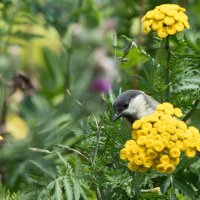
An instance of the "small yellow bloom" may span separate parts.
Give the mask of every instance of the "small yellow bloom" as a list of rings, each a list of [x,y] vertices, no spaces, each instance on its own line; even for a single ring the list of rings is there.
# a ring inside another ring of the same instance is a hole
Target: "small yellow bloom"
[[[120,159],[125,160],[127,159],[127,155],[128,153],[126,149],[127,148],[123,148],[122,150],[121,148],[120,155]]]
[[[153,159],[157,157],[158,154],[152,149],[150,148],[151,149],[147,149],[147,155],[151,158]]]
[[[160,21],[158,20],[163,20],[165,17],[165,15],[161,12],[159,10],[155,10],[154,13],[154,19]]]
[[[170,140],[174,142],[176,142],[178,139],[178,135],[176,134],[172,135],[171,134]]]
[[[138,165],[137,165],[133,162],[129,162],[128,165],[128,169],[132,171],[137,171],[138,167]]]
[[[171,121],[172,120],[172,116],[167,114],[162,115],[160,118],[162,121],[166,120]]]
[[[148,135],[148,131],[144,130],[137,130],[137,137],[143,136],[147,136]]]
[[[131,133],[132,138],[135,139],[137,136],[137,131],[135,130],[134,129]]]
[[[164,19],[164,24],[167,24],[165,25],[170,26],[174,24],[175,22],[174,18],[172,17],[166,16]]]
[[[178,12],[175,16],[174,14],[174,18],[176,21],[183,22],[187,21],[188,19],[187,15],[183,12]]]
[[[128,140],[129,141],[126,141],[125,145],[126,149],[128,147],[134,147],[136,144],[137,143],[133,140]]]
[[[169,133],[167,132],[162,132],[161,135],[162,138],[165,139],[170,140],[170,138],[171,138]]]
[[[173,125],[169,125],[166,127],[166,131],[170,134],[174,134],[176,131],[176,127]]]
[[[176,134],[180,140],[183,140],[185,138],[186,132],[185,134],[184,130],[181,129],[177,129],[176,132]]]
[[[186,156],[189,157],[195,157],[196,153],[196,149],[194,148],[187,148],[185,152]]]
[[[164,173],[166,169],[164,164],[160,164],[156,166],[156,170],[160,173]]]
[[[141,165],[142,163],[143,158],[137,155],[135,155],[132,160],[136,165]]]
[[[157,133],[157,129],[156,128],[152,128],[149,132],[149,134],[154,135],[158,134]]]
[[[146,143],[145,144],[146,147],[148,148],[152,148],[154,144],[154,140],[152,139],[147,139]]]
[[[168,144],[168,148],[170,149],[174,147],[175,145],[176,144],[172,141],[169,141]]]
[[[187,130],[187,124],[186,126],[185,122],[178,120],[177,119],[176,125],[177,127],[183,130]]]
[[[178,157],[176,158],[170,158],[170,163],[176,166],[177,165],[179,164],[180,160],[180,158]]]
[[[145,16],[146,19],[150,19],[154,18],[154,12],[155,11],[151,10],[147,12]]]
[[[160,152],[164,149],[164,146],[162,142],[158,141],[156,141],[153,146],[153,149],[154,147],[155,151]]]
[[[199,135],[199,130],[193,126],[191,126],[187,129],[190,131],[195,134]]]
[[[174,35],[176,33],[176,29],[173,25],[171,26],[167,26],[166,28],[166,32],[170,35]],[[173,112],[174,114],[174,110],[173,108]]]
[[[151,158],[150,157],[146,157],[143,159],[143,163],[144,167],[149,168],[153,165],[153,162]]]
[[[144,26],[146,27],[143,27],[143,31],[146,35],[147,34],[151,31],[151,28],[148,26]]]
[[[137,144],[140,146],[144,146],[146,142],[146,137],[144,136],[140,136],[137,140]]]
[[[157,33],[160,38],[164,38],[168,36],[168,35],[165,28],[163,27],[162,27],[158,29]]]
[[[186,21],[182,22],[184,23],[185,28],[189,29],[190,27],[189,23]]]
[[[157,29],[163,26],[163,22],[161,21],[154,20],[151,26],[152,30],[156,31]]]
[[[170,163],[170,159],[168,155],[162,155],[160,158],[160,162],[161,164],[165,164],[165,165]]]
[[[128,151],[127,155],[127,159],[130,161],[132,161],[133,160],[135,155],[132,151]]]
[[[176,108],[175,107],[174,112],[175,116],[179,118],[183,116],[183,114],[181,110],[182,109]]]
[[[164,112],[168,115],[173,115],[174,113],[174,108],[173,107],[171,108],[165,108]],[[170,33],[168,31],[169,27],[167,27],[166,30],[169,35]]]
[[[2,138],[4,137],[0,136],[0,141],[4,139]]]
[[[152,124],[147,122],[147,123],[142,124],[141,129],[146,131],[150,131],[152,128]]]
[[[174,147],[170,149],[169,153],[172,158],[176,158],[180,156],[180,150],[176,147]]]
[[[182,141],[178,140],[177,142],[176,140],[176,145],[181,151],[184,150],[184,143]]]
[[[158,116],[159,117],[163,115],[164,113],[164,112],[160,110],[156,110],[154,113],[154,115]]]
[[[176,30],[176,31],[180,32],[184,30],[184,24],[181,22],[177,22],[173,25]]]
[[[165,107],[163,104],[158,104],[156,108],[156,110],[163,111],[164,111]]]
[[[142,124],[141,120],[137,120],[133,123],[132,128],[135,129],[139,129],[140,128]]]
[[[163,126],[158,126],[157,129],[159,133],[162,133],[166,131],[167,126],[165,125],[161,125]]]
[[[165,169],[166,173],[171,174],[174,170],[174,165],[172,164],[167,164]]]

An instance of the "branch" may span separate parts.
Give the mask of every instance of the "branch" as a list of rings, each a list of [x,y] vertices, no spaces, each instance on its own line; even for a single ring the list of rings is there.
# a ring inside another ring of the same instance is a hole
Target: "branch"
[[[199,103],[200,103],[200,99],[199,99],[195,101],[191,109],[182,119],[185,123],[190,117],[191,117],[193,113],[196,109]]]

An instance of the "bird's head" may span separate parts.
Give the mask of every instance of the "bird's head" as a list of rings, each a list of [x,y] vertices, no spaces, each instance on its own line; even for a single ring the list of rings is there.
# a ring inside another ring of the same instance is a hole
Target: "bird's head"
[[[129,90],[120,94],[117,98],[113,104],[113,106],[115,113],[113,117],[113,121],[117,120],[118,118],[123,117],[127,118],[129,122],[133,123],[136,119],[140,119],[142,117],[150,114],[154,112],[157,104],[158,104],[158,102],[154,100],[154,99],[147,95],[143,92],[138,90]]]

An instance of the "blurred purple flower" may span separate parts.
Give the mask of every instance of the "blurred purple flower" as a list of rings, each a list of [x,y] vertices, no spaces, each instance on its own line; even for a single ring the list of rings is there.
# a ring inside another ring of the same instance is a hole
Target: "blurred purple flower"
[[[102,77],[99,77],[95,79],[91,82],[91,89],[95,92],[101,92],[108,93],[108,92],[112,85],[111,81],[107,79]]]

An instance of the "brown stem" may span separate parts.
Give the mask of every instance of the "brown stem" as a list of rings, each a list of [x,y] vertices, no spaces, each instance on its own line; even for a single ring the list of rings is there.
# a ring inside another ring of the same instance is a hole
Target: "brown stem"
[[[186,122],[192,115],[194,111],[195,111],[197,107],[200,102],[200,98],[199,100],[196,100],[193,105],[191,109],[182,119],[182,120]]]

